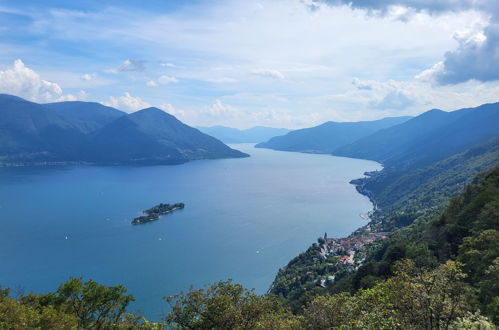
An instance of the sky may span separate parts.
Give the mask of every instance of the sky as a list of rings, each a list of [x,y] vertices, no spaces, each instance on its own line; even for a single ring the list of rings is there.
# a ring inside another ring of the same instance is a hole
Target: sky
[[[0,0],[0,93],[12,94],[40,103],[77,100],[99,102],[130,113],[153,105],[163,109],[190,125],[201,126],[221,125],[242,128],[259,125],[292,128],[310,127],[328,121],[349,121],[372,120],[390,116],[416,115],[432,108],[451,110],[499,101],[499,1],[495,0],[273,0],[247,1],[213,0],[86,1],[50,0],[38,1]]]

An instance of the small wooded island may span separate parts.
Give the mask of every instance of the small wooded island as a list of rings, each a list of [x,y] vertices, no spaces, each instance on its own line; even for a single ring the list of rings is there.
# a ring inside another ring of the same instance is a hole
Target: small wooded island
[[[144,211],[145,216],[140,216],[133,219],[132,224],[134,225],[141,224],[153,221],[159,219],[161,215],[164,215],[172,212],[176,210],[183,209],[186,205],[183,203],[167,204],[162,203]]]

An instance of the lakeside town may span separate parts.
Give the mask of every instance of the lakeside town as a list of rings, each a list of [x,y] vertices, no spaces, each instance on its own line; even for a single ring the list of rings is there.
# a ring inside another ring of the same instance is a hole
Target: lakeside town
[[[345,238],[328,238],[326,232],[322,239],[319,239],[319,259],[329,262],[338,268],[350,272],[356,270],[366,259],[366,245],[376,241],[386,239],[388,233],[382,232],[373,232],[363,235],[357,235]],[[335,275],[329,275],[320,279],[317,284],[323,287],[327,287],[327,282],[333,283],[335,280]]]

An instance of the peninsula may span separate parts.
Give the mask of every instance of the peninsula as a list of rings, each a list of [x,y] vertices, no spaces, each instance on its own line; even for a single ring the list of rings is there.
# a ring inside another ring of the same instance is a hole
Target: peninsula
[[[137,217],[133,219],[132,224],[135,225],[141,224],[153,221],[159,219],[161,215],[164,215],[172,212],[176,210],[183,209],[186,205],[183,203],[167,204],[161,203],[153,207],[142,212],[146,215]]]

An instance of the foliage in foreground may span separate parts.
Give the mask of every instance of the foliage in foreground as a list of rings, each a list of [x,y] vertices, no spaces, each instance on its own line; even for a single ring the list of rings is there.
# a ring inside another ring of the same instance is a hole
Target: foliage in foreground
[[[305,306],[302,315],[294,315],[273,296],[258,296],[238,285],[227,282],[220,282],[205,290],[196,290],[184,295],[167,298],[173,309],[166,319],[167,325],[172,328],[187,329],[355,329],[461,329],[465,326],[470,329],[494,329],[494,325],[474,308],[472,287],[463,281],[466,276],[458,262],[450,261],[433,270],[417,267],[413,261],[403,260],[396,264],[396,275],[389,279],[381,282],[369,289],[361,290],[351,297],[348,293],[318,296]]]
[[[0,290],[0,329],[155,329],[155,325],[147,322],[140,316],[126,313],[126,307],[135,299],[130,295],[126,295],[126,289],[122,286],[107,286],[101,285],[91,280],[84,282],[80,279],[72,278],[60,286],[56,292],[47,294],[38,295],[31,293],[16,299],[10,298],[8,289]]]
[[[106,287],[91,281],[84,283],[78,279],[72,279],[65,283],[54,293],[43,295],[30,294],[17,300],[8,297],[5,289],[0,299],[0,329],[216,329],[424,329],[495,329],[493,323],[477,311],[474,302],[473,288],[464,281],[467,275],[462,271],[462,265],[457,262],[449,261],[433,270],[419,267],[412,261],[405,259],[395,265],[395,275],[388,280],[380,282],[371,288],[358,291],[354,296],[344,293],[318,296],[306,305],[301,315],[294,314],[282,304],[276,296],[268,295],[260,296],[238,284],[228,281],[215,283],[207,289],[192,290],[187,293],[165,298],[172,310],[161,323],[149,323],[138,316],[125,313],[125,307],[133,298],[125,293],[122,287]]]

